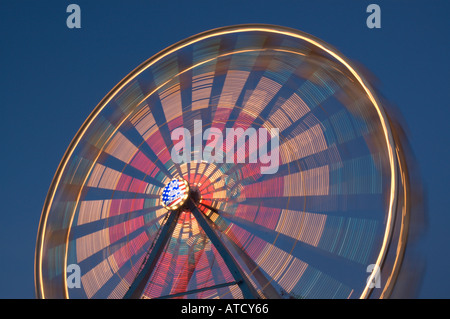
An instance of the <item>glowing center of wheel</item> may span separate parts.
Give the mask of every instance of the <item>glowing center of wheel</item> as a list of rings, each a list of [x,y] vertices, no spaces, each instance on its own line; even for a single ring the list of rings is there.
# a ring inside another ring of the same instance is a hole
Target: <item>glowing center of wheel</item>
[[[182,206],[185,202],[188,197],[189,192],[189,188],[188,184],[185,180],[181,179],[173,179],[165,186],[161,195],[161,202],[165,208],[171,210],[175,210]]]

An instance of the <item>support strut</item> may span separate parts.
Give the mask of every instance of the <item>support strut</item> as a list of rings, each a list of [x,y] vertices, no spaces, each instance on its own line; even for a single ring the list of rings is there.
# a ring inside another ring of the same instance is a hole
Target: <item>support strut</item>
[[[233,283],[239,286],[245,299],[259,299],[260,296],[246,275],[223,242],[219,237],[213,227],[213,223],[198,208],[193,198],[188,198],[186,205],[174,211],[169,212],[168,218],[162,227],[159,235],[143,265],[142,269],[137,275],[123,299],[136,299],[140,298],[157,264],[160,257],[166,246],[168,241],[172,235],[178,220],[180,214],[183,209],[188,208],[221,256],[233,277],[235,281]],[[181,293],[180,296],[185,294]]]
[[[260,297],[258,293],[249,280],[242,269],[237,263],[227,248],[212,227],[210,220],[206,218],[204,214],[200,211],[194,201],[190,200],[189,204],[189,208],[199,224],[211,241],[219,253],[233,276],[235,280],[238,284],[242,292],[245,299],[259,299]]]
[[[140,298],[155,267],[157,263],[159,258],[172,234],[177,222],[180,212],[179,210],[176,211],[168,212],[169,216],[165,224],[162,226],[161,231],[146,261],[144,266],[135,279],[127,292],[124,297],[124,299],[138,299]]]

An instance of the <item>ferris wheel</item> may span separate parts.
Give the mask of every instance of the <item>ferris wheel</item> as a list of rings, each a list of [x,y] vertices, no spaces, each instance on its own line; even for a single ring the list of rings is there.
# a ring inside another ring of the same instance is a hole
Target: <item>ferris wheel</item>
[[[347,58],[325,42],[301,31],[273,25],[237,25],[204,32],[172,45],[141,64],[111,90],[88,117],[69,146],[57,170],[44,205],[38,232],[35,260],[35,283],[37,297],[44,298],[387,298],[393,289],[402,259],[407,232],[407,176],[400,145],[384,108],[372,87]],[[81,286],[73,289],[68,284],[68,268],[71,264],[79,266]]]

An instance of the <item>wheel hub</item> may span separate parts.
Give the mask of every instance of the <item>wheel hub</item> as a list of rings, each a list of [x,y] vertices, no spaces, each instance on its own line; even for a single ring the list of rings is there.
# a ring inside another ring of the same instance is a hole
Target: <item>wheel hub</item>
[[[190,191],[189,185],[186,180],[182,179],[173,179],[165,186],[161,195],[161,201],[164,207],[169,210],[176,210],[182,206],[187,200],[189,196],[189,189]]]

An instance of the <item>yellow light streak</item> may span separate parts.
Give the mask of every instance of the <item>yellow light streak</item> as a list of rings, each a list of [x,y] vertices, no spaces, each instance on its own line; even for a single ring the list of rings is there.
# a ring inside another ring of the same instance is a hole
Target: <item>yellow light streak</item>
[[[68,162],[77,146],[92,123],[105,106],[131,81],[151,66],[167,56],[197,42],[210,38],[228,34],[259,31],[290,36],[307,42],[319,48],[333,57],[348,69],[362,87],[378,113],[382,127],[387,147],[391,173],[390,194],[387,223],[380,252],[375,263],[379,268],[385,257],[388,243],[392,235],[392,229],[395,212],[394,206],[397,196],[397,161],[393,149],[394,143],[391,130],[388,124],[387,117],[378,100],[372,92],[370,85],[358,74],[349,61],[328,44],[304,32],[283,27],[268,25],[239,25],[237,26],[219,28],[196,35],[172,45],[144,62],[131,72],[108,93],[96,107],[83,124],[70,144],[57,169],[46,199],[41,217],[37,243],[37,253],[35,264],[37,263],[37,291],[40,297],[45,298],[42,271],[42,263],[44,242],[48,217],[55,195]],[[73,219],[72,215],[67,235],[63,273],[64,277],[65,297],[68,298],[66,277],[68,236]],[[370,292],[369,284],[373,278],[373,273],[360,298],[366,298]],[[202,64],[218,58],[216,57],[187,68],[185,72]],[[126,118],[116,127],[115,132],[119,128]],[[170,79],[160,86],[161,87],[173,79]],[[242,51],[255,52],[255,49]],[[157,91],[153,90],[148,96]],[[235,51],[227,54],[236,54]],[[115,134],[113,132],[108,140]]]

